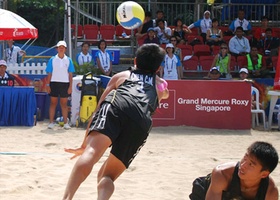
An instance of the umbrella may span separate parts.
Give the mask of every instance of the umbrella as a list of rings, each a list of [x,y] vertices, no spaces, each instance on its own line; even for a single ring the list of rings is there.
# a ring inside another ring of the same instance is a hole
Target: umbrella
[[[30,39],[34,39],[38,37],[38,30],[31,24],[23,18],[20,16],[14,13],[4,9],[0,9],[0,40],[15,40]]]

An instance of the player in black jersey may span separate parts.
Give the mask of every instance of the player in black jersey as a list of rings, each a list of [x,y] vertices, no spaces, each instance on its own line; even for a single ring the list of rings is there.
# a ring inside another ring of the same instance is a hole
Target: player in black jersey
[[[97,110],[86,132],[83,143],[80,148],[74,149],[65,149],[65,151],[74,154],[73,158],[80,156],[73,169],[67,185],[63,199],[72,199],[77,189],[90,173],[94,165],[101,157],[109,146],[112,146],[111,151],[109,156],[102,166],[98,173],[98,200],[109,199],[113,193],[114,189],[114,182],[130,164],[145,143],[152,126],[152,121],[151,116],[155,111],[161,99],[166,99],[169,95],[167,84],[163,79],[159,78],[156,74],[165,55],[165,51],[156,44],[145,44],[138,49],[136,53],[136,70],[120,72],[112,77],[100,99]]]

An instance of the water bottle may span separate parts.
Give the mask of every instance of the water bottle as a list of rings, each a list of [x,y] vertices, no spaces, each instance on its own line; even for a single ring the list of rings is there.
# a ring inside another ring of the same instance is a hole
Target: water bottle
[[[127,33],[126,35],[125,31],[123,31],[122,36],[123,38],[127,37]]]

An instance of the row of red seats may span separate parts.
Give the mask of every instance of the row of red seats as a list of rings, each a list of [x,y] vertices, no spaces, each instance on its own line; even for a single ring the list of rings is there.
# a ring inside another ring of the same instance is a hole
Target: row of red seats
[[[214,55],[202,56],[199,57],[195,55],[190,58],[190,59],[183,61],[183,66],[184,72],[189,72],[210,71],[210,69],[214,59]],[[233,56],[231,56],[230,68],[231,72],[238,72],[239,69],[243,67],[246,60],[247,59],[246,56],[238,56],[237,58]],[[273,56],[272,59],[272,66],[269,67],[272,67],[274,69],[276,68],[278,56]]]
[[[82,38],[90,40],[97,40],[103,38],[101,39],[110,40],[114,40],[116,36],[117,37],[121,37],[123,32],[125,32],[127,36],[131,35],[132,30],[125,29],[120,25],[115,26],[113,25],[100,25],[100,26],[92,24],[87,24],[83,26],[79,24],[77,27],[78,27],[77,32],[77,36],[78,38]],[[76,27],[77,26],[73,24],[72,23],[71,28],[73,31],[73,35],[75,35]],[[136,30],[135,28],[134,33]]]

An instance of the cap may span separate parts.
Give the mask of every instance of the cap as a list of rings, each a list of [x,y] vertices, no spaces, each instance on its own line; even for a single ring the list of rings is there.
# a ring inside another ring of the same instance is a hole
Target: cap
[[[63,46],[67,48],[67,45],[65,41],[59,41],[56,46],[59,47],[59,46]]]
[[[154,31],[154,28],[150,27],[149,29],[148,27],[147,33],[151,31]]]
[[[239,72],[240,73],[244,72],[244,73],[248,74],[248,69],[246,68],[241,68]]]
[[[7,64],[5,60],[0,60],[0,66],[3,65],[7,67]]]
[[[169,42],[166,46],[166,48],[174,48],[174,45],[170,43]]]
[[[210,69],[210,73],[211,72],[215,70],[218,70],[216,71],[220,72],[219,69],[219,67],[213,67]]]
[[[204,16],[207,12],[210,16],[211,14],[209,10],[208,11],[207,9],[204,13]]]

